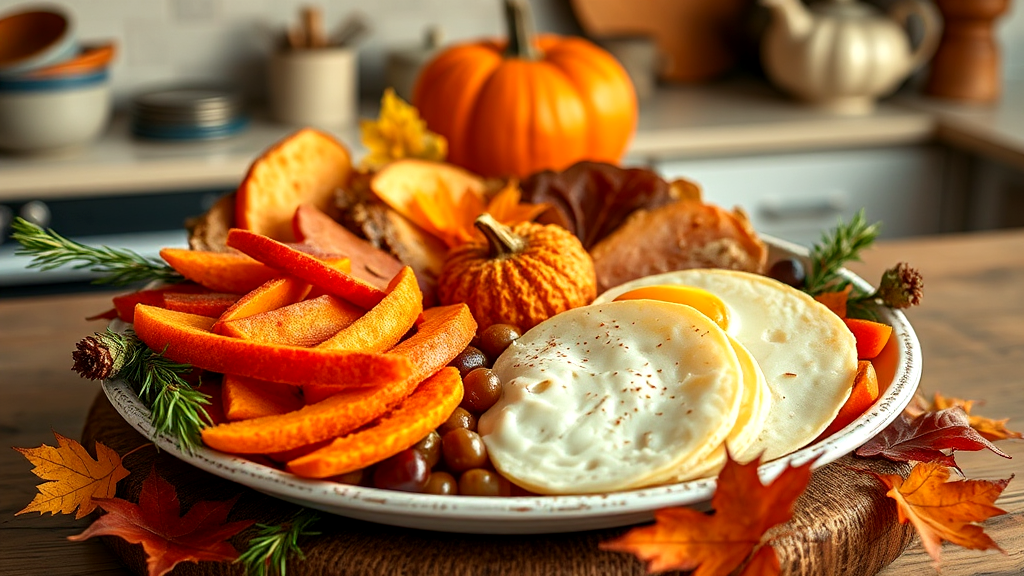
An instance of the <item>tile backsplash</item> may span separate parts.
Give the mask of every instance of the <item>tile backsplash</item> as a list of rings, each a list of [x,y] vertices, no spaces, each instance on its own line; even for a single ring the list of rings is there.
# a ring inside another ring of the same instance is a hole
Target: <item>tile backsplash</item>
[[[384,86],[383,71],[387,51],[420,43],[428,26],[440,25],[448,42],[503,33],[501,0],[333,0],[314,2],[307,0],[72,0],[58,1],[74,16],[80,40],[116,39],[120,51],[112,71],[116,100],[121,104],[144,87],[176,82],[215,80],[240,87],[251,101],[265,99],[266,61],[277,34],[297,19],[301,7],[310,3],[322,6],[328,31],[353,11],[363,14],[373,30],[360,47],[360,92],[365,96],[376,96]],[[1024,80],[1024,2],[1013,2],[1012,13],[1002,19],[998,28],[1004,54],[1003,66],[1006,78]],[[532,0],[538,30],[562,33],[579,33],[569,0]],[[0,14],[30,4],[22,0],[0,0]]]

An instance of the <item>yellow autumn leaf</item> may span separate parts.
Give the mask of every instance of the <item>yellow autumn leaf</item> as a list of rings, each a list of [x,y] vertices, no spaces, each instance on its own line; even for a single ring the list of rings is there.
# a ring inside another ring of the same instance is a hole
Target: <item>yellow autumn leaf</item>
[[[447,154],[447,142],[444,137],[428,130],[425,121],[420,118],[417,109],[404,101],[389,87],[382,96],[381,109],[377,120],[361,120],[360,125],[362,141],[370,153],[361,161],[364,169],[375,170],[390,162],[405,158],[416,158],[443,162]]]
[[[39,492],[29,505],[15,515],[31,512],[71,514],[77,509],[76,519],[84,517],[96,508],[96,504],[91,501],[95,498],[109,498],[115,495],[117,482],[128,475],[129,471],[122,466],[121,458],[115,451],[100,443],[95,444],[97,456],[94,460],[80,443],[54,432],[58,447],[43,445],[37,448],[14,448],[36,466],[32,471],[36,476],[49,481],[37,486]]]

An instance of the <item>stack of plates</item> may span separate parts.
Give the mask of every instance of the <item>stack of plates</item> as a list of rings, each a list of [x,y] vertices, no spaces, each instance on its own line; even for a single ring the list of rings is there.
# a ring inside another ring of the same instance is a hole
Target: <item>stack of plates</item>
[[[132,113],[132,132],[139,137],[164,140],[200,140],[229,137],[238,133],[245,128],[248,119],[243,115],[241,97],[236,93],[226,89],[214,87],[180,87],[149,92],[139,95],[133,100]]]

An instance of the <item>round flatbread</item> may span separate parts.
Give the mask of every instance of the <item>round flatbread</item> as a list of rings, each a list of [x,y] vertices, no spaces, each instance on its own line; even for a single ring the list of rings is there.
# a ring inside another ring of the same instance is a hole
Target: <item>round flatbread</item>
[[[730,323],[727,331],[751,353],[763,372],[772,396],[771,410],[757,441],[739,456],[749,459],[763,453],[763,460],[771,460],[790,453],[813,441],[833,420],[851,392],[857,366],[856,342],[852,334],[839,317],[807,294],[768,277],[750,273],[713,269],[679,271],[642,278],[611,289],[600,296],[596,303],[609,302],[620,294],[639,287],[657,285],[686,285],[704,289],[719,297],[729,309]]]
[[[675,469],[693,454],[710,454],[733,430],[742,398],[742,366],[725,333],[707,317],[688,306],[654,301],[626,301],[579,308],[557,315],[524,334],[495,363],[493,370],[502,380],[502,398],[480,418],[478,428],[496,468],[512,481],[539,494],[590,493],[623,490],[650,484],[650,479]]]

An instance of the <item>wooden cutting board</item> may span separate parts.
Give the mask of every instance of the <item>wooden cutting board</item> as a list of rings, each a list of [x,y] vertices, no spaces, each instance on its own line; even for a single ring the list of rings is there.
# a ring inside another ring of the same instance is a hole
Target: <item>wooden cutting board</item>
[[[645,574],[644,565],[633,556],[599,550],[598,544],[623,534],[628,528],[550,535],[475,535],[432,532],[386,526],[325,514],[315,527],[321,534],[302,541],[307,560],[288,565],[288,575],[358,576],[387,574],[452,576],[531,575],[639,576]],[[909,473],[909,466],[874,460],[846,457],[816,472],[807,491],[798,502],[796,515],[789,524],[772,529],[784,574],[825,574],[837,576],[862,576],[874,574],[904,552],[914,533],[910,525],[898,525],[895,505],[875,478],[850,468],[868,468],[883,473]],[[124,458],[124,464],[132,473],[119,483],[117,496],[137,502],[142,482],[152,468],[177,487],[183,511],[199,500],[225,500],[242,493],[229,520],[253,519],[264,523],[279,523],[297,511],[296,506],[243,487],[197,469],[154,449],[142,449]],[[99,441],[122,454],[148,442],[129,426],[100,392],[90,410],[81,440],[89,448]],[[119,538],[105,537],[106,544],[137,574],[145,574],[145,559],[140,546],[128,544]],[[243,575],[241,567],[224,563],[178,564],[173,575]],[[239,548],[249,535],[232,542]]]

